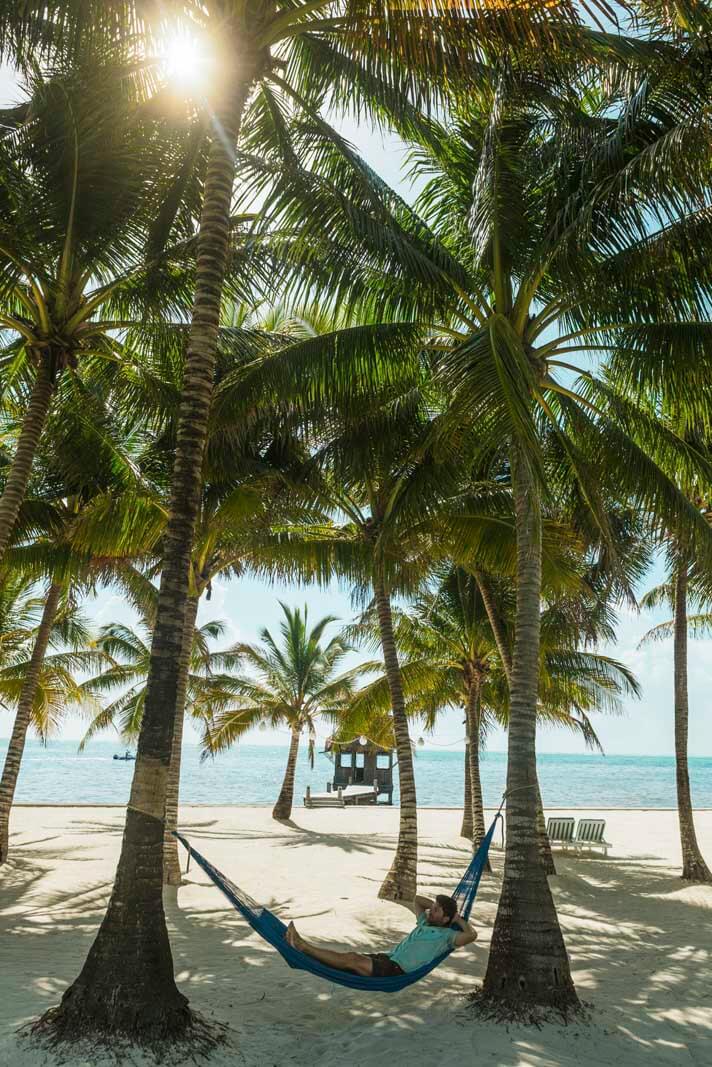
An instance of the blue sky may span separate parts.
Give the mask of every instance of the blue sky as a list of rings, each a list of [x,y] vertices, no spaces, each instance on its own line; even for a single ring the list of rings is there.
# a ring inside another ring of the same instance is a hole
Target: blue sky
[[[617,644],[601,650],[630,666],[643,686],[642,699],[625,703],[623,716],[599,716],[595,725],[606,752],[613,754],[671,755],[673,751],[672,712],[672,647],[670,642],[637,649],[638,641],[646,629],[666,616],[660,612],[639,616],[625,607],[620,612]],[[278,603],[280,599],[292,605],[307,603],[312,620],[330,613],[345,621],[353,616],[349,591],[334,584],[327,590],[265,583],[251,578],[229,583],[215,582],[211,602],[202,601],[199,622],[217,618],[227,622],[226,643],[237,639],[255,641],[262,626],[278,629],[281,612]],[[712,756],[712,716],[709,709],[712,686],[712,641],[690,641],[689,685],[690,705],[690,755]],[[369,163],[391,184],[400,184],[404,155],[403,146],[394,138],[385,138],[347,122],[342,127],[346,136],[359,148]],[[98,625],[113,621],[134,621],[120,595],[108,590],[87,607]],[[432,738],[426,738],[426,745],[461,748],[464,733],[459,712],[445,712]],[[540,730],[538,745],[540,751],[573,753],[586,750],[578,736],[549,728]],[[0,105],[14,102],[17,92],[13,72],[0,67]],[[254,733],[248,740],[261,744],[288,743],[287,735],[267,731]],[[62,737],[80,738],[85,727],[81,719],[67,721]],[[506,737],[500,733],[491,735],[490,749],[506,750]],[[0,737],[9,736],[11,721],[9,715],[0,713]],[[195,740],[195,735],[188,725],[187,739]],[[649,584],[660,580],[661,574],[654,573]]]
[[[672,755],[672,648],[670,643],[657,644],[638,650],[638,640],[650,626],[666,617],[664,611],[640,616],[626,607],[619,611],[618,643],[601,650],[631,667],[643,686],[642,699],[626,702],[622,716],[597,716],[596,727],[606,752],[612,754]],[[349,590],[334,584],[327,590],[278,583],[269,585],[262,581],[248,578],[235,582],[215,582],[210,603],[203,600],[198,622],[222,618],[227,624],[226,643],[238,640],[256,641],[263,625],[277,633],[281,616],[279,600],[295,605],[307,604],[312,622],[326,613],[347,621],[353,615]],[[711,641],[690,641],[690,755],[712,755],[712,720],[707,712],[707,697],[712,679],[710,664]],[[464,735],[461,714],[449,710],[443,716],[434,734],[425,738],[426,745],[461,748]],[[540,751],[574,753],[586,751],[578,736],[559,729],[540,729],[538,744]],[[107,592],[90,607],[98,624],[116,620],[131,621],[131,615],[120,595]],[[259,731],[249,737],[250,743],[263,744],[288,743],[287,734]],[[499,732],[491,736],[489,747],[494,750],[506,750],[506,736]],[[79,737],[84,729],[80,720],[68,724],[64,737]],[[8,720],[0,724],[0,737],[8,730]],[[651,575],[651,584],[659,575]],[[325,727],[319,737],[327,735]]]

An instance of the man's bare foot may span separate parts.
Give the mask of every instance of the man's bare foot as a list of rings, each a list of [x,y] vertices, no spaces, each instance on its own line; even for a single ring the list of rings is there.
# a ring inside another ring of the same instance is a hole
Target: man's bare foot
[[[293,922],[290,922],[285,933],[285,939],[290,946],[296,949],[300,948],[301,938],[297,932]]]

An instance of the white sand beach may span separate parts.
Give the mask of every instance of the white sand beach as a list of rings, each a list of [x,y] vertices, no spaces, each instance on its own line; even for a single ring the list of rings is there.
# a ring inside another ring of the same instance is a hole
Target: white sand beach
[[[591,1005],[591,1023],[530,1028],[472,1021],[464,998],[483,978],[499,887],[502,851],[493,850],[494,877],[484,877],[473,918],[480,934],[475,946],[458,951],[426,979],[396,995],[369,994],[336,987],[289,967],[230,907],[201,871],[192,866],[176,902],[167,905],[177,978],[196,1010],[231,1026],[231,1042],[210,1060],[214,1067],[303,1065],[311,1067],[487,1064],[508,1067],[707,1065],[712,1062],[712,888],[684,885],[677,876],[679,853],[675,811],[607,811],[607,838],[614,844],[609,857],[557,855],[558,876],[551,879],[580,997]],[[295,810],[291,825],[275,824],[266,808],[185,807],[181,826],[195,846],[250,894],[296,922],[303,934],[331,945],[377,950],[398,941],[413,922],[409,911],[375,898],[396,841],[398,809]],[[20,807],[14,815],[11,862],[0,872],[0,1065],[34,1067],[60,1062],[54,1054],[34,1051],[15,1036],[15,1029],[57,1001],[80,967],[102,916],[118,855],[124,813],[118,808]],[[461,813],[454,810],[420,810],[420,881],[423,894],[452,888],[468,861],[468,843],[458,836]],[[696,814],[702,849],[712,856],[712,810]],[[61,1061],[73,1067],[93,1067],[105,1059],[90,1053]],[[140,1063],[144,1057],[131,1056],[120,1063]]]

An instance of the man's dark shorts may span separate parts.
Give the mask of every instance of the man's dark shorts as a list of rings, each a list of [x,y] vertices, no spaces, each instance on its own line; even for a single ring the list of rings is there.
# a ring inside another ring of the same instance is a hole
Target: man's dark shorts
[[[397,976],[404,974],[402,968],[396,963],[385,953],[368,954],[373,962],[373,977],[381,978]]]

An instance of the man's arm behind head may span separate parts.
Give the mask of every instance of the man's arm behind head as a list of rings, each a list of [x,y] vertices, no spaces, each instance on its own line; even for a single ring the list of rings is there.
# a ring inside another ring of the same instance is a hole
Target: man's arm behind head
[[[418,917],[431,908],[434,902],[432,899],[421,896],[416,896],[410,907],[414,914]]]

